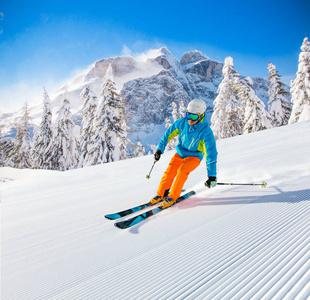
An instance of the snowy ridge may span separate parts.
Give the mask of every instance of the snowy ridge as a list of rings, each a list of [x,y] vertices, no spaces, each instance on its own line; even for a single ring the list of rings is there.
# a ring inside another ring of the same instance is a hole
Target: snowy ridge
[[[206,173],[204,161],[190,176],[184,188],[196,190],[196,195],[128,230],[119,230],[113,226],[113,221],[106,220],[102,215],[143,203],[156,193],[157,185],[173,153],[166,152],[153,170],[150,181],[145,179],[154,158],[150,156],[64,172],[8,169],[0,168],[0,179],[15,180],[1,183],[2,221],[2,299],[219,299],[310,299],[310,163],[310,121],[218,141],[219,162],[218,173],[220,182],[268,182],[267,188],[248,186],[218,186],[211,190],[204,187]]]
[[[48,91],[50,93],[53,122],[65,98],[69,100],[74,122],[79,126],[82,118],[81,112],[83,103],[81,92],[87,87],[96,94],[99,101],[101,97],[103,80],[110,63],[112,67],[116,88],[126,104],[129,127],[137,132],[132,133],[132,142],[139,136],[144,147],[148,147],[148,144],[155,144],[159,137],[156,132],[158,126],[164,126],[166,116],[171,116],[172,102],[179,104],[182,100],[186,106],[191,99],[200,98],[207,102],[207,116],[209,120],[213,111],[213,102],[216,96],[218,87],[222,79],[222,70],[223,64],[208,57],[204,54],[196,50],[187,52],[181,57],[180,61],[166,48],[152,49],[144,53],[133,56],[121,56],[102,59],[95,62],[79,74],[70,79],[56,92]],[[0,114],[0,125],[2,134],[6,137],[15,137],[16,126],[19,121],[22,110],[10,113]],[[43,106],[40,99],[36,99],[35,105],[30,105],[29,112],[31,119],[31,127],[37,127],[41,122]],[[268,103],[268,80],[263,78],[253,78],[255,91],[264,102]],[[152,137],[145,139],[141,137],[152,132]],[[150,119],[144,117],[150,115]]]

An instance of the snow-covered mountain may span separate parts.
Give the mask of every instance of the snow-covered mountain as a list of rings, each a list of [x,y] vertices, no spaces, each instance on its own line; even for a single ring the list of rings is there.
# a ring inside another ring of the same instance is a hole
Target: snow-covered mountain
[[[66,299],[101,299],[182,299],[259,300],[264,299],[305,300],[310,298],[310,143],[310,121],[304,122],[217,141],[219,155],[218,168],[218,178],[219,182],[260,183],[267,180],[267,189],[256,186],[218,186],[210,190],[204,186],[206,171],[204,162],[190,175],[185,187],[187,191],[195,189],[196,195],[125,231],[113,227],[113,221],[105,219],[103,215],[144,203],[155,195],[159,181],[174,151],[166,152],[154,168],[150,181],[145,178],[153,162],[153,155],[63,172],[55,171],[0,168],[1,190],[1,300]]]
[[[140,135],[143,145],[159,137],[164,131],[163,123],[166,117],[171,115],[172,108],[171,102],[179,103],[183,101],[185,105],[193,98],[200,98],[206,101],[209,119],[213,110],[213,102],[216,96],[218,86],[222,79],[222,63],[211,59],[199,51],[191,51],[184,54],[179,62],[167,48],[151,50],[145,54],[136,57],[124,56],[108,58],[97,61],[85,72],[59,89],[52,101],[54,119],[65,95],[70,102],[74,120],[78,125],[81,121],[81,108],[83,103],[80,94],[87,85],[100,97],[102,82],[109,64],[112,66],[116,87],[126,103],[129,120],[129,125],[132,131],[132,135]],[[0,116],[0,126],[3,134],[9,134],[21,112],[15,112]],[[254,88],[259,97],[267,104],[268,98],[268,81],[263,78],[254,78]],[[28,108],[34,124],[38,124],[41,120],[42,105]]]

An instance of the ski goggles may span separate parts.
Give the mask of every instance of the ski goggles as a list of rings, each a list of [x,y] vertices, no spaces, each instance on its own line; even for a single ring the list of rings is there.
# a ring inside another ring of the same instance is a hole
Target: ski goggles
[[[200,116],[200,114],[194,114],[187,112],[186,111],[186,116],[187,120],[190,120],[195,121],[199,120]]]

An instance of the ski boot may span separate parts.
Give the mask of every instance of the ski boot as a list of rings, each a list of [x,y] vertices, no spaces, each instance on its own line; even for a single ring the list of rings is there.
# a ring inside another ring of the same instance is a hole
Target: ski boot
[[[161,205],[161,206],[165,208],[169,207],[175,203],[176,201],[171,198],[169,196],[165,198]]]
[[[165,198],[161,196],[156,195],[158,196],[153,197],[150,202],[151,204],[155,204],[164,200]]]

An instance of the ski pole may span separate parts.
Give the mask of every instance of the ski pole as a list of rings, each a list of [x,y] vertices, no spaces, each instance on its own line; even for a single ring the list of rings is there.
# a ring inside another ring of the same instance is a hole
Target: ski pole
[[[217,185],[246,185],[255,186],[257,185],[263,187],[261,188],[266,188],[267,184],[267,182],[263,181],[263,182],[259,184],[253,183],[217,183]]]
[[[145,176],[147,177],[145,178],[150,179],[150,175],[153,169],[155,164],[157,161],[155,160],[148,175]]]

